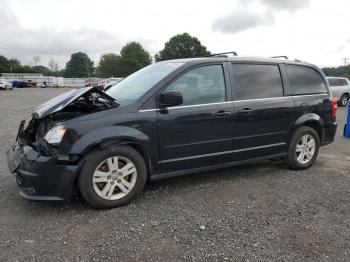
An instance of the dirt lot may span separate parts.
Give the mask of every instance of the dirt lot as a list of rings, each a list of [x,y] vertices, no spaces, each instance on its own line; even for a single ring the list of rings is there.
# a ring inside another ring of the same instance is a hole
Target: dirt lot
[[[18,195],[15,180],[8,170],[5,157],[5,151],[13,141],[20,120],[27,118],[35,107],[46,100],[67,90],[63,89],[16,89],[12,91],[0,92],[0,243],[0,261],[101,261],[105,260],[124,261],[349,261],[350,251],[350,140],[341,137],[347,110],[341,108],[338,112],[338,120],[339,128],[335,143],[321,149],[319,158],[313,167],[308,170],[296,172],[286,169],[282,163],[269,162],[153,182],[147,186],[142,195],[129,205],[118,209],[103,211],[93,209],[79,199],[65,204],[42,204],[27,202]]]

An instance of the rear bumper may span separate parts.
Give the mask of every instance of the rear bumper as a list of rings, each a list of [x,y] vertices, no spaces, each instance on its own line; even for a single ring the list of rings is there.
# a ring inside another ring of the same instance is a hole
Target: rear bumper
[[[42,155],[31,147],[26,145],[18,145],[10,148],[7,153],[7,161],[10,171],[15,175],[20,194],[20,195],[26,199],[36,201],[69,201],[74,193],[75,191],[74,182],[80,170],[80,165],[60,165],[57,156],[44,156]]]
[[[329,144],[333,142],[336,134],[337,128],[337,124],[338,123],[334,122],[333,123],[325,125],[324,130],[324,135],[323,140],[321,144],[321,146],[323,146]]]

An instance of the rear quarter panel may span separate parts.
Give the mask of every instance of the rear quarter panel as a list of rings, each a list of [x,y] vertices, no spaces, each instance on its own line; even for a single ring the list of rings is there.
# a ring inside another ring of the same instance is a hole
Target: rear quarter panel
[[[329,94],[319,94],[317,95],[308,95],[294,96],[295,109],[296,119],[293,129],[295,129],[301,126],[311,122],[319,124],[321,131],[320,137],[321,143],[325,141],[325,131],[328,125],[333,125],[334,121],[331,114],[332,106],[332,102],[331,102]]]

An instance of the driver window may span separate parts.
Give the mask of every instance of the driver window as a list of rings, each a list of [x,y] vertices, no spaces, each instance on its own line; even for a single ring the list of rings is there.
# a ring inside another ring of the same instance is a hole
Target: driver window
[[[167,90],[171,90],[181,92],[183,96],[183,105],[191,105],[213,103],[220,102],[224,102],[226,99],[225,86],[225,82],[224,78],[223,69],[221,65],[211,65],[197,68],[190,71],[180,77],[167,88]]]

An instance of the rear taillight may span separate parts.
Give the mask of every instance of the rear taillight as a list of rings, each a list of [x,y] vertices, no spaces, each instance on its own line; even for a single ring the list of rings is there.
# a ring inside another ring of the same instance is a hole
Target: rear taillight
[[[337,107],[337,100],[334,98],[332,98],[332,108],[331,113],[332,111],[332,117],[336,118],[334,117],[336,117]]]

